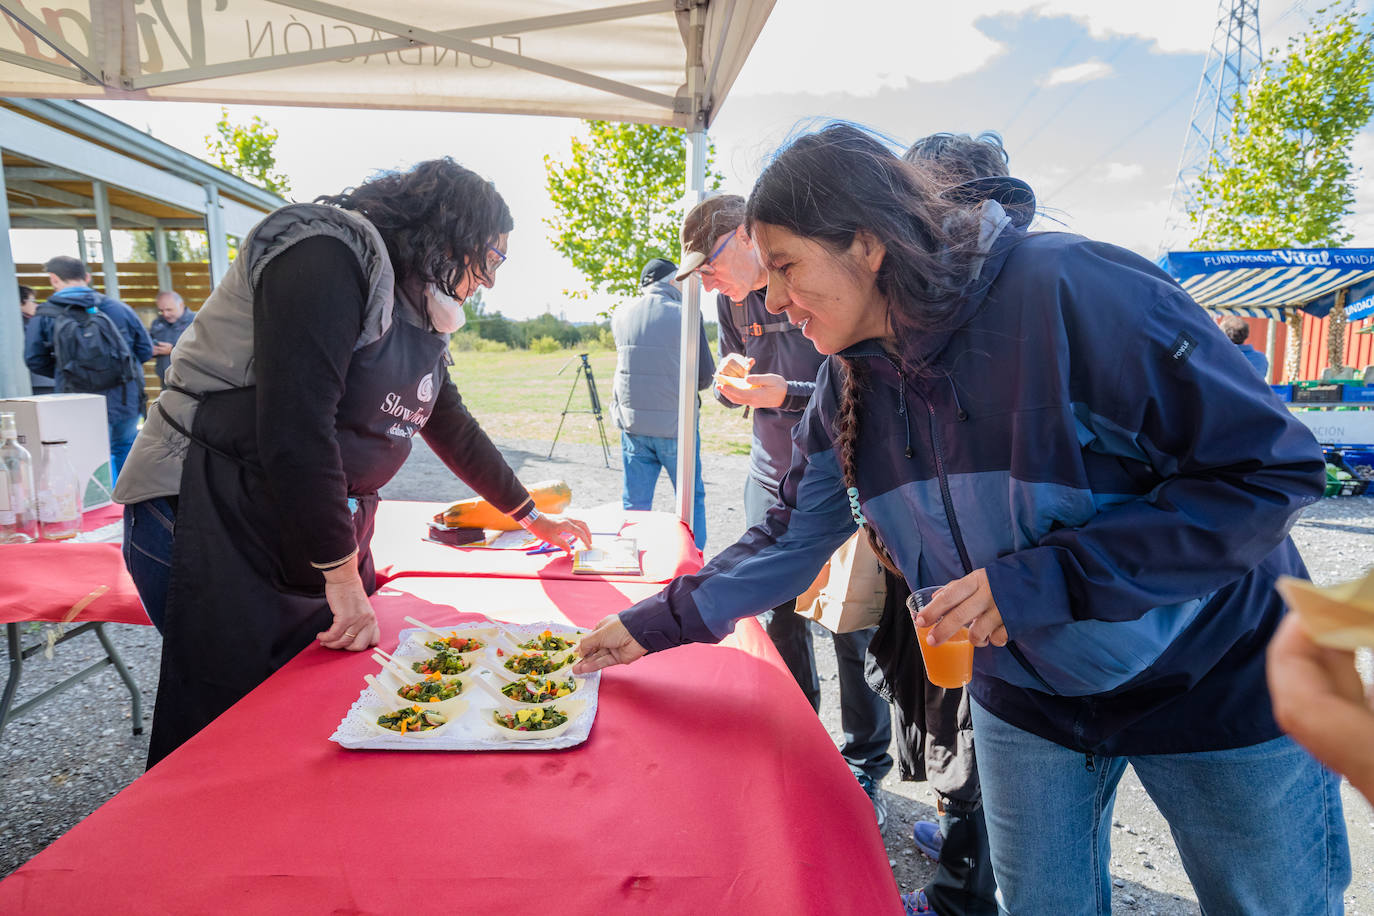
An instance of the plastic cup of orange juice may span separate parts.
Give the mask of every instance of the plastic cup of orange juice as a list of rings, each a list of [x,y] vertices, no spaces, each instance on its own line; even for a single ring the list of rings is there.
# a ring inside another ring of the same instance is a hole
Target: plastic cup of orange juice
[[[933,685],[949,689],[959,688],[968,684],[972,676],[973,648],[967,628],[962,628],[946,641],[937,646],[928,645],[927,637],[933,627],[916,626],[918,642],[928,678]],[[920,610],[927,605],[941,587],[929,587],[914,591],[907,603],[915,626],[915,619]]]

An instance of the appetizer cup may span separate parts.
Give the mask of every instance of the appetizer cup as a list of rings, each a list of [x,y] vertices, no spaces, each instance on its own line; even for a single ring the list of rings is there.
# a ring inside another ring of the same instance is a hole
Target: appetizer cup
[[[586,633],[581,631],[561,631],[546,629],[540,633],[524,636],[509,632],[504,636],[512,643],[514,648],[519,651],[564,652],[574,650]]]
[[[582,700],[566,700],[543,707],[508,710],[498,709],[485,713],[483,719],[494,733],[502,739],[511,741],[534,740],[557,737],[567,730],[586,710],[586,702]],[[567,716],[566,721],[558,725],[547,728],[537,728],[554,710]],[[498,721],[498,717],[511,717],[516,723],[515,727]],[[529,730],[519,730],[522,725]]]
[[[488,656],[488,660],[497,662],[500,671],[509,680],[531,675],[550,677],[561,672],[566,677],[569,672],[565,671],[578,659],[576,651],[558,652],[543,652],[527,650],[516,650],[494,658]]]
[[[410,634],[410,652],[432,655],[438,650],[437,643],[450,643],[447,651],[461,657],[466,661],[471,662],[486,652],[487,648],[497,640],[498,632],[495,627],[457,627],[438,631],[425,631]],[[475,640],[478,644],[473,648],[461,648],[451,643],[461,640]]]
[[[385,707],[362,707],[356,713],[373,733],[386,736],[397,736],[419,740],[429,736],[437,736],[445,732],[454,720],[466,710],[467,705],[466,701],[461,701],[449,716],[419,704],[390,704]],[[402,732],[379,724],[379,717],[395,713],[401,710],[418,708],[421,716],[444,718],[443,722],[432,727],[419,730]]]
[[[507,710],[537,708],[557,704],[563,704],[577,696],[583,685],[583,679],[559,672],[550,677],[530,678],[497,679],[495,683],[479,676],[472,678],[472,682],[477,688],[491,696],[497,703],[500,708]],[[535,689],[545,686],[551,679],[558,687],[571,680],[571,692],[563,696],[540,702],[528,702],[517,700],[506,694],[505,689],[518,685],[528,684]]]
[[[436,710],[451,719],[460,714],[476,678],[470,675],[453,675],[439,676],[438,680],[445,684],[456,684],[460,687],[458,695],[447,699],[424,701],[403,696],[400,691],[412,683],[401,680],[393,671],[384,669],[376,678],[384,690],[383,701],[388,704],[395,702],[419,705],[425,709]],[[421,677],[421,683],[428,679]]]

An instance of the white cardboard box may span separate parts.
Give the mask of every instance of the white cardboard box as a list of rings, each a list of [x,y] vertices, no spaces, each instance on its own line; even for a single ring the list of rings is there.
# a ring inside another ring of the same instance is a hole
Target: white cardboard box
[[[43,458],[41,440],[66,439],[71,463],[84,484],[83,512],[111,504],[111,481],[110,448],[105,396],[96,394],[51,394],[0,400],[0,411],[15,413],[19,442],[31,453],[36,481],[41,470]]]

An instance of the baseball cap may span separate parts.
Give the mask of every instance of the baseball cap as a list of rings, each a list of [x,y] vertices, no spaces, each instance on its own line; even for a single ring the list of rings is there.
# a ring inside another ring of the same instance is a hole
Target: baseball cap
[[[677,269],[676,265],[666,259],[655,257],[647,262],[642,269],[639,284],[641,288],[663,279],[673,274]]]
[[[681,232],[682,257],[675,279],[682,280],[703,265],[709,256],[715,241],[722,235],[735,230],[744,222],[746,202],[742,196],[730,194],[718,194],[701,201],[685,217]]]

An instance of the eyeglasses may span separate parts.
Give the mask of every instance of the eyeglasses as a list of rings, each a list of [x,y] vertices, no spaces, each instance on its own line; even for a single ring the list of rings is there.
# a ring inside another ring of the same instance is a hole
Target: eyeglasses
[[[714,262],[723,251],[736,236],[737,232],[730,232],[726,238],[697,269],[697,273],[709,276],[715,272]]]
[[[495,257],[489,257],[487,261],[487,269],[488,273],[494,273],[498,268],[504,264],[507,259],[507,254],[492,246],[488,246],[489,254]]]

